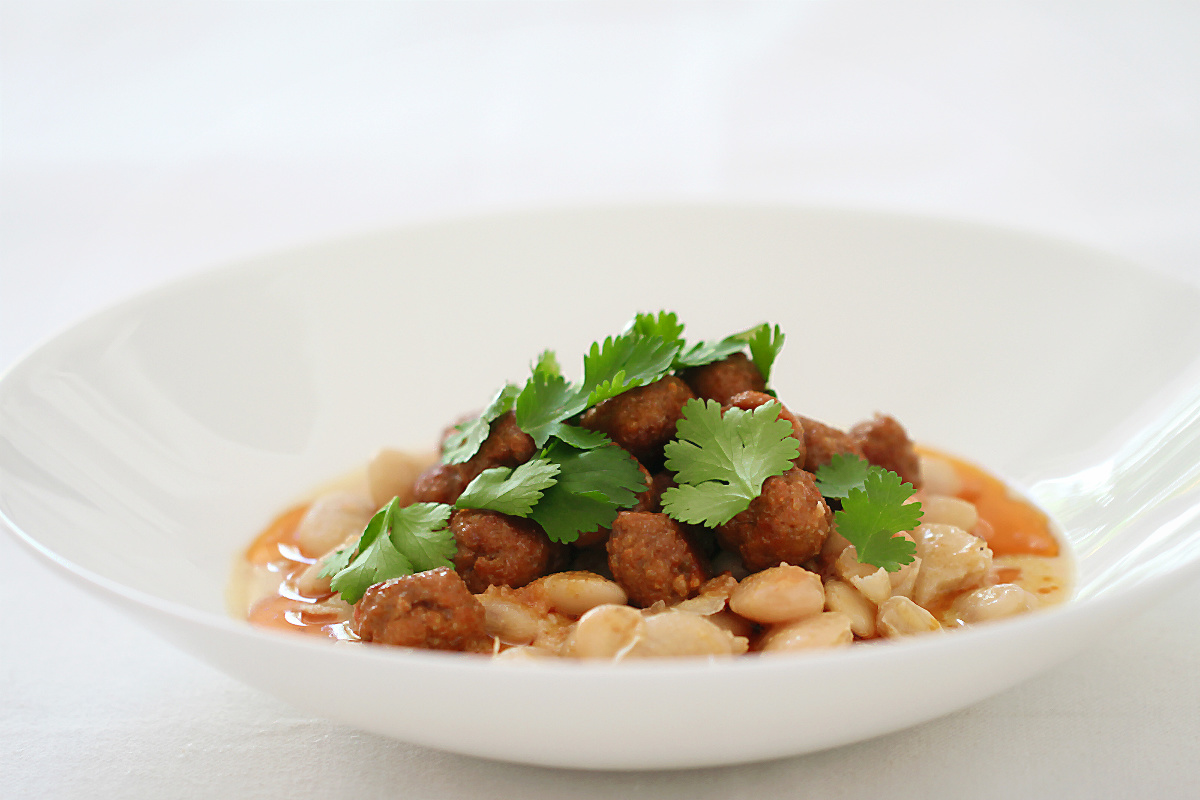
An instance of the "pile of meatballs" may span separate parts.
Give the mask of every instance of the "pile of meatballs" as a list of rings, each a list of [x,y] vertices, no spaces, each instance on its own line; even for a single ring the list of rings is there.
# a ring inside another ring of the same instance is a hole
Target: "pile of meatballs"
[[[791,424],[800,449],[789,472],[766,479],[761,494],[729,522],[714,529],[680,523],[661,511],[660,497],[675,479],[664,467],[664,446],[676,436],[676,425],[688,400],[699,398],[746,410],[774,401],[753,361],[740,353],[704,366],[688,369],[604,401],[584,412],[577,424],[603,433],[638,460],[646,484],[632,509],[620,511],[611,527],[583,533],[571,544],[554,543],[534,521],[487,510],[455,509],[448,522],[458,546],[453,570],[443,568],[385,581],[370,588],[355,607],[351,628],[363,642],[495,654],[513,647],[569,655],[577,621],[591,610],[589,597],[618,602],[642,617],[698,604],[724,608],[731,590],[748,575],[782,567],[820,572],[822,549],[831,533],[833,512],[815,484],[813,473],[836,454],[849,452],[896,473],[919,489],[921,485],[919,458],[904,428],[891,417],[880,415],[843,431],[781,408],[781,417]],[[518,428],[511,410],[491,423],[490,434],[474,456],[462,464],[437,463],[420,473],[404,500],[453,504],[469,483],[487,468],[518,466],[536,455],[534,440]],[[753,646],[763,628],[745,620],[736,633]]]

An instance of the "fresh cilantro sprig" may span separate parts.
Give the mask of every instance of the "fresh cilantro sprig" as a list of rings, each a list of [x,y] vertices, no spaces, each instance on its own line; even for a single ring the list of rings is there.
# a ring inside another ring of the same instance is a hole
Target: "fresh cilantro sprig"
[[[645,478],[632,456],[620,447],[610,445],[584,451],[559,441],[553,441],[542,453],[542,457],[559,467],[556,483],[546,489],[529,516],[543,528],[550,539],[557,542],[573,542],[583,533],[611,526],[620,510],[634,506],[637,501],[637,494],[646,490]]]
[[[450,464],[463,463],[472,457],[486,439],[490,431],[490,423],[511,409],[519,391],[518,387],[512,384],[506,384],[493,398],[477,418],[458,424],[443,442],[443,463]]]
[[[749,411],[733,407],[722,415],[720,403],[691,398],[683,407],[682,417],[677,424],[678,438],[665,445],[666,467],[674,473],[678,486],[667,489],[662,496],[663,510],[678,521],[714,527],[722,525],[747,508],[760,493],[765,479],[788,471],[799,452],[799,444],[789,421],[778,418],[782,407],[778,402],[767,403]]]
[[[603,343],[593,343],[584,360],[584,376],[579,391],[580,397],[586,399],[586,408],[636,387],[658,381],[671,371],[673,363],[682,343],[678,340],[668,341],[658,335],[646,336],[635,333],[606,338]]]
[[[622,334],[634,333],[643,337],[660,336],[664,341],[671,342],[679,340],[685,327],[683,323],[680,323],[676,312],[660,311],[655,314],[639,313],[627,325]]]
[[[454,503],[455,507],[489,510],[516,516],[527,516],[542,497],[544,490],[554,485],[561,466],[543,458],[535,458],[514,468],[500,467],[486,469],[469,484]]]
[[[444,566],[452,567],[457,548],[452,532],[446,526],[452,507],[439,503],[416,503],[402,508],[399,498],[394,498],[373,516],[356,545],[338,551],[326,560],[320,576],[332,576],[331,587],[348,603],[357,603],[370,586],[389,579]]]
[[[922,519],[921,503],[904,503],[914,492],[914,488],[896,473],[873,464],[853,454],[838,454],[816,471],[816,484],[824,496],[841,498],[842,508],[833,515],[838,532],[855,546],[859,561],[894,572],[913,561],[915,546],[911,541],[895,534],[915,529]]]

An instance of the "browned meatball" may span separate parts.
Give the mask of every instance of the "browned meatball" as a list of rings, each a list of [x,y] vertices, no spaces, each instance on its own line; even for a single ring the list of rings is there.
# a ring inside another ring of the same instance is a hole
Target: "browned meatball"
[[[746,391],[737,394],[730,398],[726,408],[735,407],[745,410],[752,410],[773,401],[779,402],[778,399],[764,392]],[[795,437],[799,443],[798,455],[792,462],[797,466],[802,467],[805,463],[806,455],[804,427],[798,418],[780,401],[781,410],[778,418],[788,421],[792,425]]]
[[[428,649],[484,652],[491,649],[491,642],[485,630],[485,609],[469,591],[462,580],[452,569],[441,567],[436,569],[390,580],[369,587],[355,608],[352,627],[362,641]]]
[[[681,601],[695,594],[709,576],[709,565],[685,527],[665,514],[645,512],[621,512],[615,521],[607,544],[609,566],[615,581],[623,587],[634,604],[645,607],[659,600],[669,604]]]
[[[500,466],[514,468],[532,458],[537,449],[533,439],[518,427],[513,412],[509,411],[502,415],[492,422],[488,438],[483,442],[478,451],[467,463],[472,465],[472,469],[478,469],[475,475],[486,469]]]
[[[583,427],[604,432],[617,444],[632,454],[640,462],[657,466],[662,460],[663,445],[675,437],[677,421],[681,418],[683,405],[694,396],[686,384],[678,378],[669,376],[651,384],[633,389],[601,402],[584,413],[580,422]]]
[[[860,447],[863,454],[869,462],[895,472],[916,489],[920,489],[922,484],[919,459],[914,446],[902,425],[891,416],[876,414],[873,419],[859,423],[850,429],[849,436]]]
[[[461,464],[450,465],[439,463],[435,463],[422,472],[418,477],[413,487],[413,501],[453,504],[463,492],[468,482],[464,478],[464,471]]]
[[[563,545],[551,542],[539,525],[531,520],[485,510],[455,509],[450,518],[449,525],[454,535],[458,549],[454,561],[456,569],[472,593],[480,593],[489,586],[500,585],[519,588],[565,564],[568,556]]]
[[[420,475],[414,485],[413,496],[414,502],[435,502],[453,504],[471,481],[486,469],[503,466],[513,468],[529,460],[537,450],[531,437],[518,428],[513,412],[507,412],[492,422],[489,435],[474,456],[464,463],[451,465],[439,463],[432,465]]]
[[[803,428],[805,457],[803,468],[810,472],[814,472],[823,465],[829,462],[834,455],[842,453],[850,453],[861,456],[861,449],[854,439],[843,431],[807,417],[799,416],[798,418]]]
[[[631,509],[637,511],[655,511],[659,508],[650,508],[649,504],[657,504],[661,491],[656,494],[653,480],[649,472],[642,465],[638,464],[639,469],[643,475],[647,487],[645,491],[637,495],[637,502]],[[601,545],[606,542],[611,532],[610,528],[602,527],[595,530],[581,533],[573,544],[578,548],[586,548]]]
[[[707,365],[686,370],[682,373],[684,379],[699,398],[712,399],[726,406],[734,395],[747,391],[763,392],[767,386],[760,371],[744,353],[736,353],[722,360]]]
[[[783,563],[801,565],[818,554],[830,530],[832,513],[824,501],[811,474],[801,469],[793,469],[782,475],[770,477],[764,482],[761,494],[751,502],[748,508],[717,529],[717,535],[726,547],[739,553],[746,567],[754,572]]]

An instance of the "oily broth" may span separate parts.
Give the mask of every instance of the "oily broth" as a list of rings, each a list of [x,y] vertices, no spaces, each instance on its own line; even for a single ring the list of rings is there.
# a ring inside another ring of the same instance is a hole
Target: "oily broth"
[[[235,566],[229,593],[230,614],[261,627],[290,631],[342,641],[358,640],[349,625],[352,608],[335,595],[310,596],[297,589],[297,579],[324,554],[303,553],[296,536],[299,524],[313,499],[333,489],[371,496],[365,474],[361,471],[323,486],[306,501],[280,514],[250,545]],[[982,531],[995,557],[984,585],[1013,583],[1033,595],[1038,609],[1064,602],[1071,595],[1074,567],[1055,534],[1047,516],[997,479],[974,465],[932,450],[921,449],[922,456],[949,462],[959,483],[953,495],[974,504],[981,522],[976,531]],[[952,595],[928,609],[944,628],[960,627],[951,607],[958,595]],[[497,638],[495,652],[507,649]]]

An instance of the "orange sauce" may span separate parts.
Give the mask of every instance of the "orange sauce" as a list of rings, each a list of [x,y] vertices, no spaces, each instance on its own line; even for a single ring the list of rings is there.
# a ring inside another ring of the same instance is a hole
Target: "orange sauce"
[[[975,466],[945,454],[925,451],[951,462],[963,484],[957,496],[974,504],[980,519],[988,524],[975,532],[984,538],[995,556],[1023,554],[1051,557],[1060,555],[1059,544],[1050,529],[1049,521],[1045,514],[1027,502],[1012,495],[1004,483]]]
[[[307,504],[292,508],[279,515],[255,540],[247,550],[246,558],[249,563],[255,565],[266,565],[288,557],[282,548],[289,545],[294,545],[296,532],[301,520],[308,509]]]

